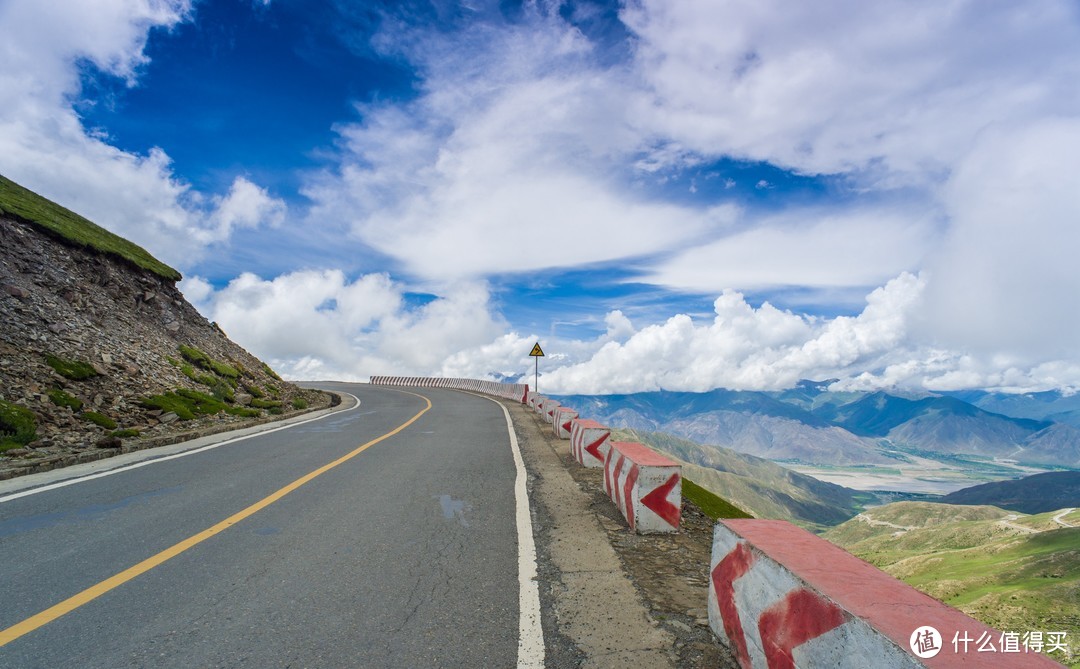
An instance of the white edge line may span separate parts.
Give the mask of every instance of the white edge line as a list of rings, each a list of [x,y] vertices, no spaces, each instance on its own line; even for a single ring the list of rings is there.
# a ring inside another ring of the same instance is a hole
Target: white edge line
[[[542,629],[536,556],[527,487],[527,474],[509,411],[501,402],[493,398],[466,391],[459,391],[489,400],[497,404],[503,411],[507,425],[516,471],[515,485],[516,519],[518,539],[519,621],[518,656],[517,669],[542,669],[545,665],[545,648]]]
[[[0,497],[0,504],[20,498],[124,472],[146,466],[200,453],[233,443],[310,423],[331,416],[339,415],[359,408],[361,402],[356,396],[349,393],[341,392],[356,400],[356,404],[348,409],[332,412],[316,417],[249,434],[166,456],[154,457],[135,463],[96,473],[77,477],[25,490]]]

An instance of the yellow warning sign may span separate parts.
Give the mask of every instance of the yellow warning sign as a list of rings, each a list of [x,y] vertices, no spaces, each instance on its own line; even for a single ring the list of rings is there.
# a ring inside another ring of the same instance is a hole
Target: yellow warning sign
[[[542,357],[545,355],[540,346],[538,342],[537,342],[532,349],[529,355],[535,357]]]

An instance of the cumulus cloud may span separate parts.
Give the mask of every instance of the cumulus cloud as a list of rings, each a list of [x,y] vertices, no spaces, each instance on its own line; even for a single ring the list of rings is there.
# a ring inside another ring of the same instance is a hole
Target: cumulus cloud
[[[285,217],[287,208],[284,202],[269,195],[267,191],[243,177],[236,177],[227,196],[215,198],[215,206],[209,220],[214,230],[214,236],[220,239],[227,239],[235,228],[254,228],[263,224],[273,227],[280,226]]]
[[[198,258],[210,244],[226,239],[234,227],[247,227],[280,221],[285,204],[239,176],[226,196],[209,198],[197,192],[174,173],[169,157],[156,147],[141,155],[118,150],[100,133],[84,126],[74,106],[80,102],[82,76],[91,73],[124,79],[131,87],[137,84],[140,68],[148,62],[144,51],[150,31],[171,29],[191,16],[190,0],[111,0],[99,2],[14,0],[0,4],[0,24],[5,35],[0,57],[0,173],[76,211],[99,224],[143,246],[167,262],[185,267]]]
[[[923,285],[919,279],[906,273],[870,295],[865,310],[858,316],[823,320],[778,309],[767,302],[754,309],[737,291],[725,291],[714,303],[715,315],[711,323],[698,323],[686,315],[676,315],[663,323],[642,328],[623,343],[607,342],[588,360],[552,371],[544,379],[551,392],[615,393],[665,389],[702,391],[717,387],[744,389],[771,389],[789,387],[802,378],[849,374],[851,369],[879,365],[878,357],[895,352],[896,345],[904,340],[903,313],[919,298]]]
[[[371,374],[482,375],[503,371],[496,366],[506,326],[490,309],[488,289],[482,284],[464,283],[447,287],[444,295],[419,306],[408,306],[404,287],[385,274],[367,274],[350,281],[340,270],[304,270],[266,279],[245,272],[218,291],[201,278],[186,279],[181,289],[201,312],[256,355],[265,359],[290,378],[332,378],[365,381]]]

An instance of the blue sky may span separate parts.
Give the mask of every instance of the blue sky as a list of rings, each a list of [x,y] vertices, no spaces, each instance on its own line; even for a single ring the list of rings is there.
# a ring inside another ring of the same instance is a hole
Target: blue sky
[[[801,378],[839,378],[843,387],[1070,389],[1080,386],[1077,233],[1080,151],[1080,17],[1074,3],[1049,1],[1017,8],[974,2],[789,3],[646,0],[615,2],[369,2],[273,0],[97,0],[93,3],[0,0],[0,29],[12,37],[0,50],[0,172],[136,241],[185,273],[184,294],[235,339],[291,377],[361,379],[381,372],[456,375],[527,374],[532,341],[545,345],[548,388],[567,392],[786,387]]]

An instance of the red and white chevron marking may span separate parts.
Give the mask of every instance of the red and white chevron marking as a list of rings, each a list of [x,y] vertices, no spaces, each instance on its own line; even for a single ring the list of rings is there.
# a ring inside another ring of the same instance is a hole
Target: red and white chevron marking
[[[542,414],[546,422],[550,423],[554,423],[554,416],[556,411],[560,406],[560,402],[547,398],[543,404],[542,410]]]
[[[566,406],[560,406],[555,409],[552,426],[555,436],[561,439],[571,439],[571,433],[572,421],[577,418],[578,412]]]
[[[463,390],[491,395],[519,402],[525,403],[529,395],[529,388],[527,384],[509,384],[490,381],[472,379],[436,377],[370,376],[369,383],[373,385],[381,385],[428,388],[441,388]]]
[[[585,467],[596,468],[603,468],[610,445],[610,429],[594,420],[578,418],[572,421],[571,428],[571,452],[574,458]]]
[[[759,669],[836,667],[841,669],[992,666],[997,667],[1051,667],[1059,665],[1036,653],[978,653],[973,644],[968,653],[957,653],[949,643],[956,632],[978,639],[985,633],[996,644],[1001,633],[918,591],[815,535],[782,520],[722,520],[714,528],[708,607],[710,626],[720,640],[730,647],[743,669]],[[933,626],[942,636],[941,650],[933,658],[919,659],[911,652],[911,637],[922,626]]]
[[[636,442],[611,442],[605,461],[605,490],[625,517],[631,529],[639,534],[668,533],[678,532],[681,516],[681,469],[680,465]]]

